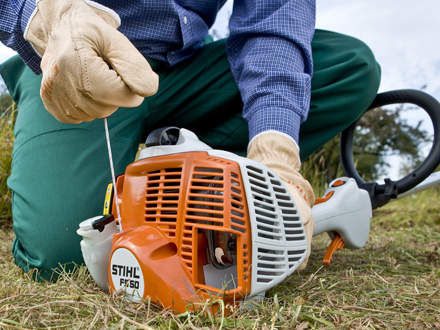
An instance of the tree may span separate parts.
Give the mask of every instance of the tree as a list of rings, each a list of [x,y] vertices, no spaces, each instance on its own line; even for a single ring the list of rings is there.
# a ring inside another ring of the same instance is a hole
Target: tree
[[[3,116],[5,112],[9,112],[11,111],[13,102],[11,97],[9,94],[5,93],[1,94],[0,95],[0,116]]]
[[[0,95],[1,95],[7,92],[6,87],[0,75]]]
[[[433,141],[428,132],[421,128],[422,121],[418,121],[415,125],[410,125],[407,120],[402,118],[402,113],[406,111],[413,111],[413,107],[401,105],[393,108],[379,108],[369,111],[362,116],[356,128],[353,143],[353,152],[356,168],[365,181],[376,181],[385,175],[390,165],[387,158],[392,155],[399,155],[404,161],[400,169],[403,176],[423,160],[422,146]],[[339,158],[339,135],[329,142],[321,149],[312,154],[303,166],[304,174],[312,183],[317,191],[321,194],[327,183],[343,174]]]
[[[4,116],[5,112],[9,112],[13,109],[12,108],[13,101],[11,97],[8,93],[5,85],[0,75],[0,116]]]
[[[366,180],[375,181],[386,174],[387,170],[390,166],[386,157],[397,155],[403,160],[400,169],[402,175],[408,174],[410,170],[419,164],[423,159],[422,147],[428,143],[433,142],[428,132],[421,128],[423,121],[419,120],[415,125],[411,125],[407,120],[402,118],[402,113],[408,111],[413,111],[415,107],[408,107],[404,105],[400,105],[392,109],[380,108],[368,112],[363,116],[357,129],[354,138],[353,154],[357,162],[357,168]]]

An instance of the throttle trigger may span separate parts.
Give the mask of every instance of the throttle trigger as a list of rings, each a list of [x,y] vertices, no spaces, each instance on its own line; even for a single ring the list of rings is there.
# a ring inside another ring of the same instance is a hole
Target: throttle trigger
[[[337,187],[341,186],[345,184],[345,180],[344,182],[342,179],[338,179],[332,183],[331,186],[332,187]]]
[[[328,247],[324,256],[323,260],[323,264],[325,265],[329,265],[331,261],[333,255],[335,251],[342,249],[344,246],[344,242],[339,234],[335,233],[335,237],[333,239],[331,243]]]
[[[330,200],[330,198],[334,195],[334,191],[329,191],[326,195],[321,198],[316,198],[315,201],[315,205],[319,204],[324,203]]]

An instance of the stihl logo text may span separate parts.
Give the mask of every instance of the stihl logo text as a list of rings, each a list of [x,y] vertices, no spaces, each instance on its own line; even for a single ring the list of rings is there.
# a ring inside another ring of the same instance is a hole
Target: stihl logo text
[[[138,274],[139,269],[137,267],[122,265],[113,264],[112,267],[112,275],[127,277],[138,279],[140,278]]]
[[[138,273],[140,268],[136,267],[123,265],[112,264],[112,275],[118,276],[120,277],[119,281],[119,285],[122,287],[130,288],[135,289],[139,289],[139,283],[138,279],[140,279],[140,277]]]
[[[110,272],[113,288],[116,291],[122,290],[133,299],[140,301],[144,294],[144,276],[142,270],[138,261],[134,254],[129,250],[125,248],[117,248],[114,252],[111,258],[110,267]]]

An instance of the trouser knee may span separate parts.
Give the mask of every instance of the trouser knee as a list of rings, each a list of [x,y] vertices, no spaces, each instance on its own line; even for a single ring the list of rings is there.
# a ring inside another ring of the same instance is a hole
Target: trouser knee
[[[81,265],[83,261],[79,246],[79,242],[72,244],[76,239],[53,240],[42,242],[36,242],[34,237],[32,237],[33,242],[23,242],[16,237],[12,246],[12,251],[15,263],[25,272],[29,272],[34,280],[39,280],[56,281],[60,276],[60,274],[67,274],[74,270],[77,265]]]
[[[353,51],[352,67],[351,69],[353,73],[352,84],[352,93],[358,95],[357,100],[353,100],[353,105],[349,107],[351,111],[347,111],[346,116],[347,126],[357,120],[369,107],[375,98],[380,84],[381,70],[370,48],[363,42],[352,37]]]
[[[380,68],[374,57],[373,53],[367,45],[361,41],[352,37],[329,31],[317,30],[312,43],[314,63],[314,73],[312,81],[312,90],[311,105],[307,121],[301,126],[300,139],[301,155],[303,159],[318,149],[358,119],[372,103],[376,95],[380,81]]]

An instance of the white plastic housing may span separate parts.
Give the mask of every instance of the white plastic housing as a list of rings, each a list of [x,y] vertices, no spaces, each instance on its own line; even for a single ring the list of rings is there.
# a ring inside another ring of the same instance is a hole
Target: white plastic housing
[[[174,145],[163,145],[157,146],[147,147],[141,150],[138,159],[142,159],[154,157],[179,153],[185,152],[204,151],[212,150],[212,148],[198,139],[198,137],[192,132],[186,129],[181,128],[179,134],[178,142]]]
[[[368,192],[359,188],[355,180],[347,177],[342,177],[331,182],[328,190],[323,194],[325,196],[333,191],[333,194],[327,201],[316,205],[312,209],[312,213],[315,223],[314,235],[318,235],[324,232],[336,232],[340,235],[344,242],[344,246],[351,248],[360,248],[364,246],[368,238],[370,230],[370,223],[372,215],[372,208],[370,198]],[[339,180],[345,183],[338,186],[333,186],[334,183]]]
[[[112,245],[113,234],[118,232],[117,227],[115,222],[112,222],[106,225],[104,230],[100,232],[92,227],[92,223],[103,216],[98,216],[86,220],[80,223],[77,234],[83,237],[80,243],[82,253],[84,261],[91,275],[99,287],[105,291],[109,291],[108,270],[109,256],[110,256]]]
[[[267,167],[257,162],[225,151],[211,150],[209,154],[214,156],[221,157],[235,161],[239,164],[244,183],[251,222],[252,244],[251,289],[250,297],[263,293],[281,282],[293,273],[304,260],[307,253],[308,243],[303,224],[294,202],[290,194],[281,179]]]

